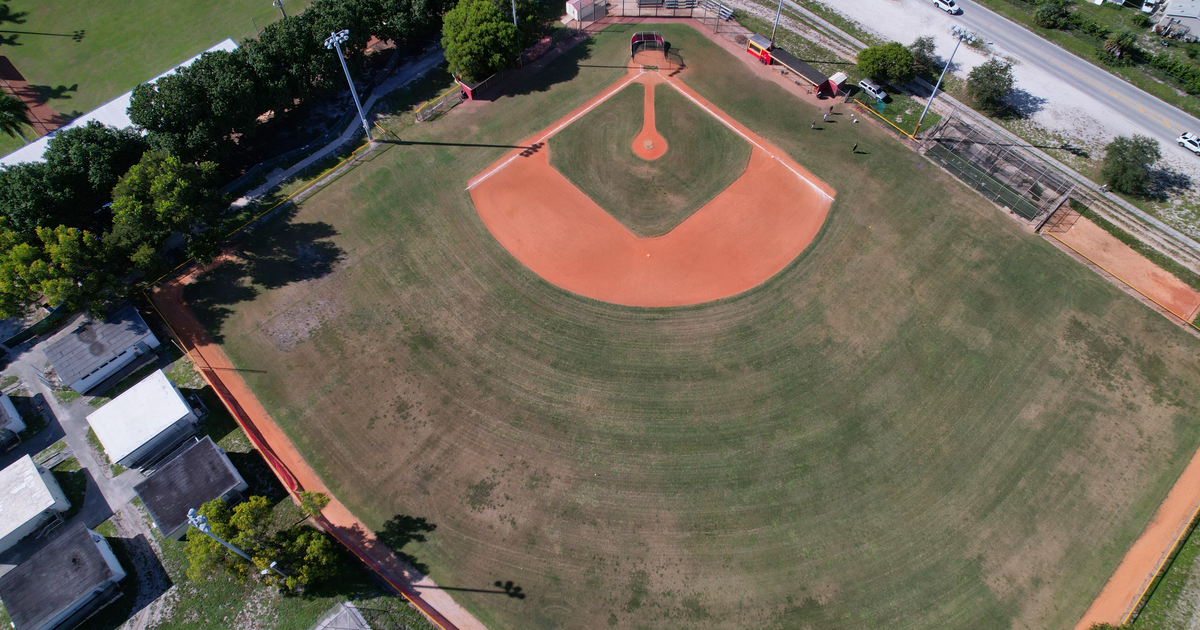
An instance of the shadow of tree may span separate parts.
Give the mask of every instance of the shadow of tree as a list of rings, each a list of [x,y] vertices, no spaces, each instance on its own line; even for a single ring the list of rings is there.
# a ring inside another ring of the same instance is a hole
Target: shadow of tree
[[[15,11],[7,4],[0,4],[0,24],[10,23],[19,25],[27,22],[24,18],[28,15],[28,11]]]
[[[217,343],[223,343],[222,324],[233,312],[232,305],[256,299],[262,290],[273,290],[298,282],[322,278],[332,272],[344,256],[344,251],[330,240],[338,232],[326,222],[292,223],[295,212],[293,207],[281,216],[271,219],[257,229],[234,259],[226,261],[207,272],[184,289],[184,299]]]
[[[43,102],[53,99],[68,99],[72,98],[68,93],[78,92],[78,83],[71,86],[60,85],[56,86],[30,84],[29,88],[34,91]]]
[[[549,90],[554,85],[570,81],[576,77],[584,66],[579,62],[591,58],[593,44],[593,40],[589,37],[551,61],[544,67],[539,67],[537,62],[518,71],[517,75],[510,78],[506,89],[499,93],[486,95],[487,100],[497,100],[503,97],[516,97]],[[555,46],[566,46],[568,42],[560,42]]]
[[[389,519],[376,534],[377,539],[386,546],[398,557],[423,574],[428,574],[428,567],[409,554],[402,552],[402,548],[411,542],[424,542],[426,538],[425,534],[436,530],[436,524],[431,523],[425,518],[398,514]]]
[[[1041,111],[1048,101],[1025,90],[1016,87],[1003,101],[1010,107],[1010,117],[1014,117],[1027,118]]]
[[[1151,198],[1159,200],[1165,200],[1170,196],[1193,188],[1193,183],[1189,175],[1170,167],[1150,168],[1151,182],[1148,193]]]

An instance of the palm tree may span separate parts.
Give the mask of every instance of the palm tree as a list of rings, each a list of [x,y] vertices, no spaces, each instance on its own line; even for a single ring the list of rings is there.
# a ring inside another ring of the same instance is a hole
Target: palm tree
[[[10,137],[19,136],[24,142],[29,143],[20,132],[21,126],[31,126],[28,109],[20,99],[4,94],[0,99],[0,132],[7,133]]]

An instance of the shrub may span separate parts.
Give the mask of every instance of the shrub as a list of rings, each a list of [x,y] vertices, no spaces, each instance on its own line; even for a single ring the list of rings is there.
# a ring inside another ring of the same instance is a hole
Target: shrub
[[[1140,28],[1148,28],[1153,24],[1150,18],[1144,14],[1138,13],[1130,20],[1134,25]]]
[[[1003,99],[1013,91],[1014,81],[1011,63],[994,58],[972,69],[968,76],[967,91],[981,109],[994,113],[1004,109]]]
[[[1149,168],[1162,157],[1158,141],[1140,134],[1132,137],[1119,136],[1107,146],[1101,174],[1104,181],[1116,191],[1135,196],[1146,196],[1149,192],[1152,177]]]
[[[858,54],[858,69],[870,78],[880,81],[905,82],[912,79],[915,75],[913,54],[908,49],[898,42],[891,42],[885,45],[868,47]]]
[[[1071,24],[1070,15],[1065,6],[1058,2],[1048,2],[1041,5],[1034,13],[1034,21],[1037,26],[1049,29],[1065,29],[1069,28]]]

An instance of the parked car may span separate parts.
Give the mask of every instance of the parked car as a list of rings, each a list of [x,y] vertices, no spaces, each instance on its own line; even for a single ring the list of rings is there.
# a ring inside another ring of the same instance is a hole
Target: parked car
[[[1184,131],[1177,139],[1178,144],[1186,149],[1200,156],[1200,136],[1187,131]]]
[[[954,0],[933,0],[934,6],[950,14],[955,15],[961,12],[961,10],[956,4]]]
[[[880,101],[886,100],[887,95],[879,85],[869,79],[864,79],[857,84],[861,90]]]
[[[1156,0],[1145,0],[1141,8],[1141,12],[1147,14],[1152,14],[1156,7]]]

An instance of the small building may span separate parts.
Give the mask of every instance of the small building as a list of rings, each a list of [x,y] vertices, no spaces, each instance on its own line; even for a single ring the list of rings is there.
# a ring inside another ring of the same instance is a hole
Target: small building
[[[1156,30],[1164,35],[1182,36],[1195,32],[1200,32],[1200,0],[1170,0],[1162,12]]]
[[[26,425],[12,401],[7,395],[0,395],[0,451],[6,450],[15,446],[20,440],[18,435],[26,429]]]
[[[337,604],[312,626],[308,630],[373,630],[360,611],[351,601]]]
[[[229,459],[226,453],[207,436],[188,445],[134,488],[163,537],[181,540],[188,530],[187,514],[190,509],[198,509],[207,502],[221,497],[230,504],[249,487]]]
[[[144,354],[159,346],[159,342],[135,308],[130,305],[118,310],[101,321],[84,314],[73,327],[58,334],[46,347],[45,354],[63,383],[81,394],[86,394]]]
[[[27,455],[0,471],[0,553],[9,549],[23,538],[38,531],[48,521],[70,508],[68,499],[51,473],[34,463],[31,456]]]
[[[87,420],[111,461],[129,468],[139,468],[168,453],[196,431],[197,416],[183,396],[160,369],[156,371],[88,416]]]
[[[0,598],[16,630],[69,630],[121,595],[118,584],[126,574],[105,538],[80,524],[65,531],[45,547],[0,578]]]
[[[607,3],[603,0],[568,0],[566,3],[566,12],[569,19],[580,23],[597,21],[605,17],[607,13]]]

